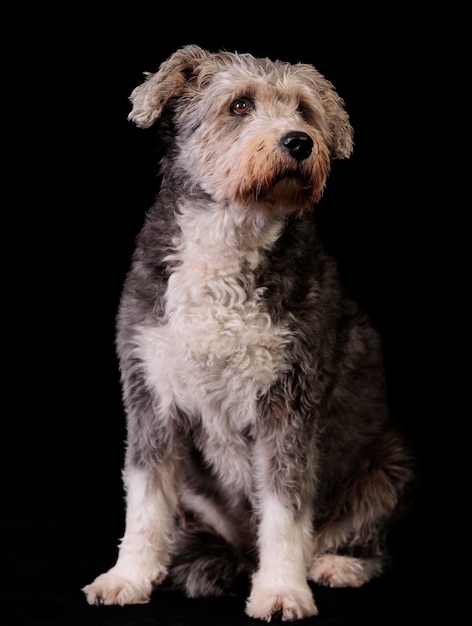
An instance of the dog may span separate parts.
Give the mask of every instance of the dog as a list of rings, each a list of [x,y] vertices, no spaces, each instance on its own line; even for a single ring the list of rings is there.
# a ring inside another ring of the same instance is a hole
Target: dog
[[[389,532],[414,477],[413,458],[404,436],[389,414],[380,335],[342,286],[335,260],[325,252],[315,224],[314,209],[322,197],[333,159],[348,159],[353,149],[353,131],[344,101],[332,85],[313,65],[258,58],[248,53],[206,50],[197,45],[186,45],[177,50],[131,92],[129,119],[142,128],[158,126],[160,183],[155,202],[146,215],[124,283],[116,321],[116,343],[127,429],[123,476],[127,518],[115,566],[82,589],[89,604],[120,605],[149,602],[154,587],[166,580],[191,598],[229,594],[242,576],[247,578],[246,614],[266,622],[276,617],[289,621],[316,615],[315,585],[358,587],[383,573],[389,562]]]

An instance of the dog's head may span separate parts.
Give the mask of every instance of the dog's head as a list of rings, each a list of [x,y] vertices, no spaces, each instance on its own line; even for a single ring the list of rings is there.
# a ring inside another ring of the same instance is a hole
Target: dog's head
[[[132,109],[128,117],[141,127],[149,127],[158,119],[163,118],[172,145],[169,151],[174,168],[193,187],[197,186],[217,201],[236,202],[247,206],[261,203],[281,211],[302,210],[319,201],[329,173],[331,158],[349,158],[353,147],[353,131],[342,100],[333,87],[311,64],[294,64],[225,51],[211,53],[195,45],[189,45],[178,50],[163,62],[156,73],[146,73],[146,80],[131,93]]]

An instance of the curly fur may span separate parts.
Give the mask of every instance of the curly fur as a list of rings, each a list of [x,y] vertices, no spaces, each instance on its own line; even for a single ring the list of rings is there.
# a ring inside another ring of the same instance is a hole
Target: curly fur
[[[125,281],[117,321],[117,344],[127,425],[127,444],[123,478],[126,491],[126,527],[115,566],[83,589],[89,603],[123,604],[149,601],[153,586],[167,577],[190,597],[216,595],[230,591],[244,572],[250,575],[251,587],[246,610],[251,617],[269,620],[278,613],[285,620],[301,619],[318,613],[308,580],[331,586],[359,586],[382,572],[387,561],[386,538],[389,525],[413,476],[411,456],[389,418],[379,336],[357,305],[343,293],[334,261],[325,254],[313,220],[313,207],[320,199],[329,174],[331,158],[348,158],[353,148],[353,133],[343,102],[332,85],[312,65],[292,64],[224,51],[213,54],[192,44],[177,51],[132,92],[130,120],[145,128],[157,122],[165,150],[160,166],[162,185],[137,241],[132,264]]]

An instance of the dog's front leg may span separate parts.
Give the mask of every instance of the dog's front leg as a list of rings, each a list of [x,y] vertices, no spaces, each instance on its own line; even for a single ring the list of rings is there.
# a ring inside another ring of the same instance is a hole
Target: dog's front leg
[[[259,566],[252,579],[252,590],[245,609],[249,616],[269,621],[276,614],[280,614],[283,620],[297,620],[318,614],[311,590],[307,582],[307,572],[313,551],[312,524],[312,508],[314,489],[314,477],[313,460],[310,449],[309,435],[304,428],[282,423],[276,416],[273,420],[274,427],[255,443],[255,455],[256,477],[258,492],[259,523],[258,534]]]
[[[175,492],[175,463],[168,460],[151,469],[143,464],[140,468],[128,461],[123,477],[126,493],[126,521],[125,532],[120,544],[117,562],[109,571],[99,576],[83,589],[90,604],[117,604],[122,605],[148,602],[154,585],[162,581],[167,575],[168,558],[173,526],[173,517],[176,509]]]
[[[275,497],[265,497],[261,518],[259,534],[259,548],[260,560],[259,567],[252,579],[252,590],[245,609],[249,616],[270,621],[275,614],[280,613],[283,620],[294,620],[316,615],[318,611],[314,601],[312,592],[307,583],[306,575],[309,550],[311,546],[311,535],[308,529],[310,520],[306,515],[297,516]]]

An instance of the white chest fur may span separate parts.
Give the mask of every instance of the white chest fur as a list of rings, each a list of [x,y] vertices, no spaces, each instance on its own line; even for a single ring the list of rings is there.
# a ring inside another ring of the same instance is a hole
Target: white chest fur
[[[166,324],[144,328],[141,334],[143,359],[147,366],[149,384],[157,390],[162,415],[174,404],[201,423],[207,435],[208,447],[220,448],[229,465],[231,454],[243,454],[241,432],[254,422],[257,399],[270,387],[284,368],[283,347],[288,330],[272,322],[262,303],[263,292],[254,284],[254,271],[264,254],[280,233],[281,223],[261,224],[256,229],[253,219],[237,220],[239,214],[228,208],[210,212],[184,207],[180,220],[182,236],[175,244],[175,253],[171,257],[179,262],[169,280],[166,298]]]

